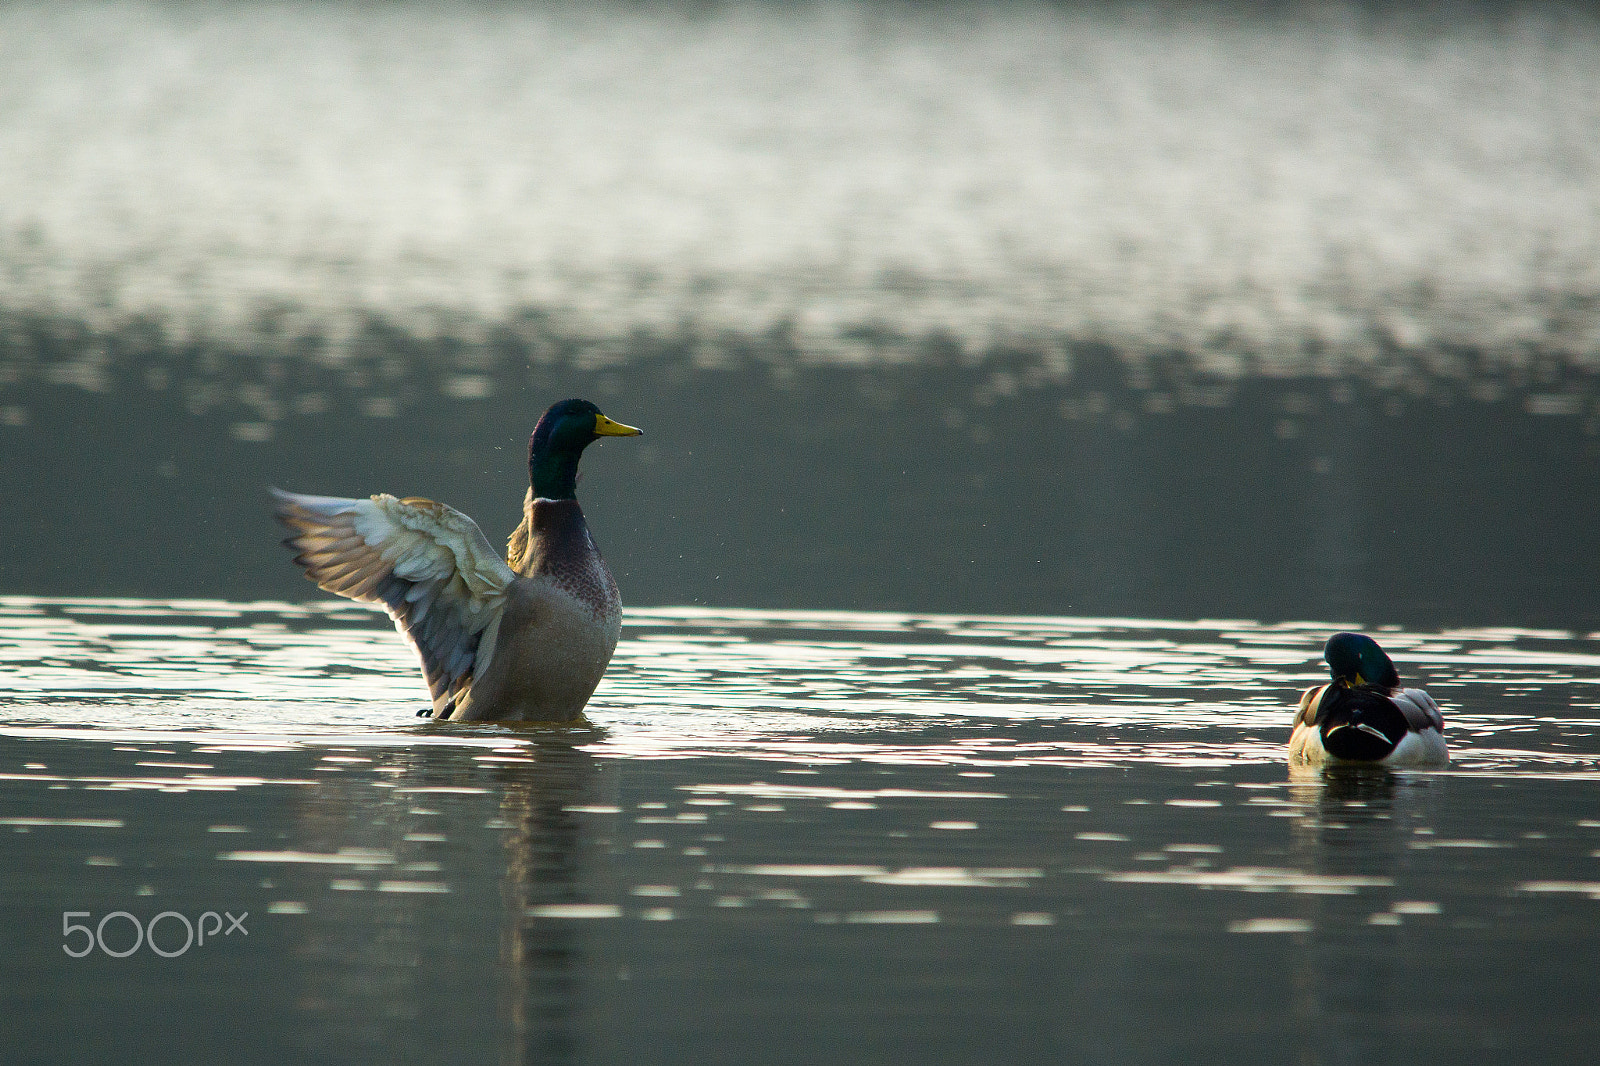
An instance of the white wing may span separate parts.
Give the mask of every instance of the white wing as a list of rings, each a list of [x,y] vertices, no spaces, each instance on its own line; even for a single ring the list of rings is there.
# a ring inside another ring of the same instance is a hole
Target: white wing
[[[1444,724],[1440,708],[1430,695],[1421,689],[1406,688],[1390,697],[1407,719],[1408,724],[1413,731],[1420,731],[1431,727],[1442,732]]]
[[[276,517],[293,533],[283,543],[298,552],[295,561],[320,588],[357,600],[384,603],[398,630],[417,650],[438,718],[446,716],[468,691],[492,649],[505,602],[505,590],[516,577],[469,517],[443,504],[420,498],[400,500],[385,493],[362,499],[308,496],[273,489]]]

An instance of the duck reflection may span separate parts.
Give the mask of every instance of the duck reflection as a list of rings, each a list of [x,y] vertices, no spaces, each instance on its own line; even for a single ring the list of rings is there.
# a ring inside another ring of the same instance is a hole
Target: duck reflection
[[[492,751],[482,746],[426,744],[373,756],[372,774],[334,777],[305,798],[293,846],[321,855],[353,857],[349,863],[305,865],[297,891],[310,909],[299,948],[305,1040],[320,1060],[409,1059],[419,1046],[452,1046],[462,1061],[563,1064],[596,1058],[592,1018],[606,989],[586,987],[594,974],[613,972],[600,965],[595,923],[541,915],[541,909],[610,902],[615,896],[603,875],[606,818],[595,817],[600,764],[577,744],[594,739],[589,732],[519,738]]]
[[[1289,797],[1304,811],[1293,823],[1293,852],[1300,870],[1327,876],[1377,879],[1388,887],[1362,888],[1348,893],[1301,896],[1311,932],[1297,939],[1292,1010],[1300,1043],[1298,1061],[1309,1066],[1348,1063],[1370,1064],[1391,1061],[1405,1045],[1397,1041],[1399,1018],[1411,1014],[1415,998],[1399,971],[1401,930],[1392,908],[1409,857],[1408,845],[1415,828],[1426,820],[1430,782],[1423,778],[1406,779],[1382,767],[1354,765],[1291,771]]]
[[[584,817],[570,809],[587,801],[596,773],[595,758],[570,743],[546,740],[533,744],[534,766],[508,766],[496,773],[501,780],[501,819],[504,826],[505,867],[500,886],[503,909],[500,961],[505,977],[500,1012],[508,1027],[500,1061],[509,1065],[530,1062],[562,1064],[579,1060],[580,1007],[583,1002],[583,922],[533,917],[537,906],[589,903],[583,888]]]

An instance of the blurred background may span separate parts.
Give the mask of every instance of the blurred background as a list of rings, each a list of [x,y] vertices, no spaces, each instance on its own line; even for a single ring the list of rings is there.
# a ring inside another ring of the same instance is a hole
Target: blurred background
[[[591,448],[579,494],[628,603],[1331,621],[1368,624],[1600,627],[1600,77],[1600,20],[1592,7],[1555,4],[870,2],[110,2],[0,5],[0,593],[312,598],[267,515],[265,489],[433,496],[470,513],[498,543],[519,519],[529,430],[551,401],[583,395],[647,435]]]

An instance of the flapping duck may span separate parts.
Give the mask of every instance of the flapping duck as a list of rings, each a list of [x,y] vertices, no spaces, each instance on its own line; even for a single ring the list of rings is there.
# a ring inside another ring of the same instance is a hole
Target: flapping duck
[[[295,562],[323,589],[361,601],[384,603],[398,630],[416,650],[433,700],[430,714],[437,719],[567,722],[579,719],[608,664],[620,636],[621,604],[618,588],[589,531],[575,495],[578,465],[585,447],[604,436],[637,436],[641,430],[610,420],[591,402],[572,398],[553,405],[537,423],[529,445],[530,482],[522,521],[510,538],[503,560],[470,517],[436,501],[379,494],[363,499],[310,496],[273,489],[276,516],[292,533],[283,543],[296,552]]]

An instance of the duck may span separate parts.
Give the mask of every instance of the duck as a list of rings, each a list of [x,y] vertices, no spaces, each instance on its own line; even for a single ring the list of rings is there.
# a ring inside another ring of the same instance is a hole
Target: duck
[[[1416,767],[1443,766],[1449,763],[1442,713],[1435,700],[1420,688],[1401,688],[1399,676],[1393,662],[1372,637],[1352,632],[1339,632],[1327,639],[1323,654],[1333,681],[1307,690],[1301,698],[1288,748],[1289,762],[1304,765],[1350,763]]]
[[[431,499],[378,494],[362,499],[307,495],[271,488],[274,515],[291,533],[282,543],[296,553],[294,561],[319,588],[359,601],[383,604],[398,630],[416,653],[433,702],[418,714],[442,721],[579,722],[610,661],[620,636],[622,608],[618,587],[591,534],[576,496],[578,465],[585,449],[600,438],[638,436],[642,430],[611,420],[588,400],[568,399],[553,404],[537,422],[529,441],[529,484],[520,521],[502,559],[470,516]]]

